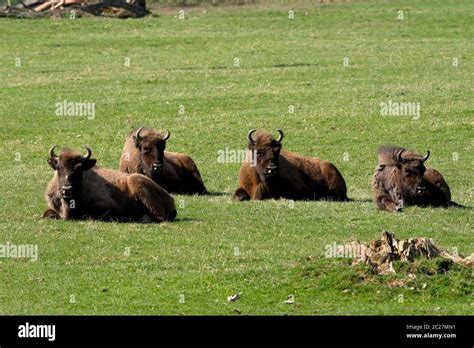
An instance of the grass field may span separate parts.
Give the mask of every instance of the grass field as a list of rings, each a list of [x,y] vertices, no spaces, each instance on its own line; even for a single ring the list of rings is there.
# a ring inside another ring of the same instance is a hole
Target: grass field
[[[324,258],[326,244],[378,238],[383,230],[394,231],[399,238],[422,236],[434,238],[441,246],[467,255],[474,252],[471,209],[432,209],[408,208],[401,214],[379,212],[371,200],[370,181],[376,162],[376,150],[380,143],[393,143],[432,154],[428,163],[445,174],[455,202],[473,206],[473,168],[474,2],[470,0],[412,0],[311,6],[314,2],[269,6],[186,8],[185,19],[179,19],[178,8],[165,10],[160,16],[134,20],[88,19],[0,20],[0,57],[1,177],[0,243],[38,244],[39,260],[0,258],[0,314],[71,314],[342,315],[351,314],[418,315],[474,314],[472,270],[456,266],[443,274],[437,261],[420,261],[410,266],[399,264],[397,275],[377,276],[364,267],[352,267],[349,260]],[[53,173],[46,162],[48,150],[53,143],[75,148],[88,143],[101,166],[117,168],[126,132],[141,124],[172,131],[167,150],[189,153],[196,161],[212,197],[175,196],[179,219],[173,223],[147,225],[94,222],[45,221],[40,218],[46,207],[43,192]],[[244,149],[249,128],[284,129],[284,148],[303,154],[321,157],[334,163],[345,176],[351,203],[273,201],[233,203],[230,196],[237,187],[238,163],[218,163],[218,151]],[[55,115],[56,103],[64,101],[96,103],[95,118]],[[421,117],[380,116],[380,103],[397,102],[421,103]],[[227,296],[241,292],[241,300],[228,303]],[[295,304],[285,304],[288,295],[294,295]],[[287,18],[289,9],[294,10],[294,19]],[[417,280],[409,280],[408,274],[415,272]],[[404,286],[393,286],[402,279]]]

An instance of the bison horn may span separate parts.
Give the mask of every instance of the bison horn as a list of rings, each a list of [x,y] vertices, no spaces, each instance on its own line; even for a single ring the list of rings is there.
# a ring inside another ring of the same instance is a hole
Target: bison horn
[[[248,142],[251,143],[255,143],[255,141],[252,137],[252,135],[255,131],[256,133],[256,129],[253,129],[249,131],[248,134],[247,139],[248,137]]]
[[[49,153],[50,158],[56,158],[57,156],[54,152],[55,148],[59,145],[53,145],[50,150]]]
[[[403,160],[402,155],[405,151],[405,149],[400,149],[397,154],[397,161],[401,163],[405,162],[404,161],[404,158]]]
[[[136,139],[140,142],[142,139],[140,135],[140,133],[144,127],[143,126],[139,128],[135,134]]]
[[[167,140],[168,140],[170,136],[170,133],[167,129],[166,132],[163,136],[162,134],[162,140],[166,141]]]
[[[430,151],[428,150],[426,155],[422,158],[423,163],[424,162],[428,159],[430,155]]]
[[[279,143],[283,140],[284,134],[282,130],[281,129],[277,129],[278,134],[279,132],[279,137],[276,141]]]
[[[90,158],[92,154],[92,150],[88,147],[84,145],[85,149],[86,147],[87,153],[87,154],[83,156],[84,159],[88,159]]]

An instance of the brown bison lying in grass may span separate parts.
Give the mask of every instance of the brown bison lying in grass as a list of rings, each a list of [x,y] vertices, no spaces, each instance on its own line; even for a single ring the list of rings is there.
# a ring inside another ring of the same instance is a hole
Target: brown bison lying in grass
[[[120,171],[128,173],[136,173],[143,174],[152,179],[161,186],[170,192],[174,193],[191,194],[207,194],[208,192],[204,185],[202,178],[196,165],[192,158],[184,154],[165,151],[166,142],[171,134],[167,131],[164,135],[152,129],[142,127],[132,131],[128,136],[126,140],[120,160]]]
[[[346,184],[341,174],[332,163],[313,157],[306,157],[282,149],[282,141],[284,134],[282,130],[278,130],[279,136],[276,140],[271,133],[266,131],[260,131],[253,135],[257,130],[251,130],[248,134],[248,153],[247,160],[242,164],[239,177],[240,185],[234,195],[234,199],[241,201],[250,199],[255,200],[284,198],[298,200],[313,200],[324,199],[340,201],[347,200],[346,189]]]
[[[453,206],[458,206],[456,203],[451,201],[451,195],[449,187],[441,174],[433,168],[425,168],[424,162],[429,158],[430,152],[423,156],[401,147],[388,145],[386,146],[381,146],[378,153],[378,165],[375,170],[372,181],[372,187],[374,199],[379,208],[390,211],[399,211],[405,206],[409,205],[442,207]]]
[[[91,158],[92,151],[87,147],[87,155],[83,156],[79,151],[63,148],[59,156],[54,153],[55,145],[50,150],[48,162],[55,171],[53,179],[49,182],[46,192],[46,197],[48,208],[42,217],[61,219],[81,219],[90,218],[104,220],[138,221],[143,222],[174,220],[176,216],[176,211],[173,197],[166,191],[146,176],[138,174],[129,175],[118,171],[103,168],[96,166],[96,160]]]

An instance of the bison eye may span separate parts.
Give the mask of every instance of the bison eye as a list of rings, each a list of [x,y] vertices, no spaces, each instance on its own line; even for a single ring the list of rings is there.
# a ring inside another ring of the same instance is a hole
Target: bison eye
[[[144,153],[148,153],[147,154],[152,152],[152,149],[148,147],[144,148]]]
[[[257,152],[257,156],[261,157],[263,155],[263,151],[258,150]]]

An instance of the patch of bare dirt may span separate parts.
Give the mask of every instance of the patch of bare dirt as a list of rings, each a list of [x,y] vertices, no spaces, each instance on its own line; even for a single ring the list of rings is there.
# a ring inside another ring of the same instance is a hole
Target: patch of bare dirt
[[[357,255],[354,256],[353,264],[357,264],[364,263],[369,265],[379,274],[395,273],[393,266],[393,261],[399,260],[403,262],[412,262],[416,259],[421,258],[431,259],[436,258],[442,258],[458,264],[474,268],[474,253],[465,258],[460,255],[453,254],[435,244],[432,239],[423,237],[398,240],[393,232],[384,231],[380,239],[374,240],[367,243],[356,242],[352,242],[343,246],[344,250],[358,250]]]

